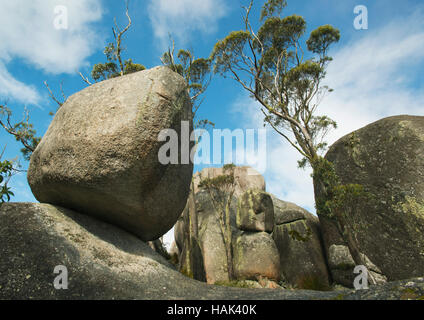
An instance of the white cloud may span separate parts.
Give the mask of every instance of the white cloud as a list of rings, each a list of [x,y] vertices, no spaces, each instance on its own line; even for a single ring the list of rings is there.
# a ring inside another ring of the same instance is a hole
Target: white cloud
[[[7,70],[4,64],[0,60],[0,97],[14,97],[17,101],[25,103],[36,104],[41,99],[36,89],[21,82],[15,79]]]
[[[224,0],[175,0],[171,1],[167,0],[150,0],[148,8],[150,18],[155,35],[161,42],[161,46],[166,47],[169,45],[169,33],[181,43],[185,44],[189,41],[191,33],[199,31],[207,34],[215,32],[217,28],[217,21],[226,15],[227,9]]]
[[[305,170],[298,169],[297,162],[302,157],[289,144],[285,142],[281,136],[267,126],[267,144],[266,165],[265,172],[262,173],[265,179],[267,191],[286,201],[293,202],[314,212],[314,203],[312,181],[310,175],[311,171],[309,169]],[[259,129],[263,128],[263,115],[260,109],[260,105],[251,99],[247,95],[243,95],[234,105],[232,109],[238,119],[242,120],[241,126],[245,128],[254,128]],[[252,165],[252,167],[259,171],[259,167]]]
[[[379,30],[363,32],[364,36],[360,37],[354,42],[350,43],[334,54],[334,60],[328,68],[327,83],[336,90],[323,102],[321,110],[338,122],[339,128],[328,137],[331,142],[352,131],[384,117],[401,114],[424,115],[424,101],[423,84],[417,80],[417,76],[422,67],[424,60],[424,15],[417,13],[403,19],[394,21]]]
[[[395,21],[377,30],[370,29],[359,34],[356,41],[347,44],[338,51],[333,53],[334,60],[329,66],[327,76],[327,83],[336,90],[322,102],[321,112],[328,115],[338,122],[339,128],[331,133],[326,139],[331,143],[348,133],[384,117],[401,114],[410,114],[424,116],[424,92],[423,83],[419,82],[415,76],[422,68],[422,63],[424,59],[424,18],[420,13],[400,20]],[[271,132],[268,136],[268,162],[267,169],[264,175],[267,182],[267,191],[275,194],[283,200],[291,201],[314,212],[314,199],[312,181],[309,170],[304,171],[297,168],[297,162],[300,158],[297,152],[277,134]],[[234,105],[235,112],[243,112],[246,118],[243,125],[254,127],[261,126],[262,116],[258,111],[258,107],[248,97],[244,97]]]
[[[14,79],[4,67],[14,59],[21,59],[22,62],[48,73],[58,74],[63,73],[73,73],[86,64],[86,58],[91,55],[93,51],[101,45],[101,41],[93,29],[92,23],[97,21],[102,17],[101,0],[74,0],[70,1],[48,0],[16,0],[12,1],[0,0],[0,11],[2,15],[0,21],[0,60],[5,64],[0,70],[0,79],[11,79],[7,89],[0,93],[24,100],[25,96],[15,95],[23,88],[29,98],[27,102],[33,102],[33,99],[39,99],[36,94],[30,93],[33,89]],[[59,5],[67,7],[68,23],[68,29],[55,29],[54,24],[55,19],[58,15],[54,10]]]

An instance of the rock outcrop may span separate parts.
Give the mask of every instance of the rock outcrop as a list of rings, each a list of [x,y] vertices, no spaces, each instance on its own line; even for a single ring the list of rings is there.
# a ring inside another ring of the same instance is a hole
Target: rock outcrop
[[[237,193],[234,197],[230,212],[231,216],[233,239],[233,257],[234,275],[237,280],[257,280],[262,278],[278,282],[281,278],[285,283],[298,287],[318,288],[327,289],[330,284],[328,269],[323,248],[318,219],[303,209],[291,203],[282,201],[265,192],[265,185],[261,176],[252,169],[244,167],[235,169],[238,180],[244,182],[236,187]],[[227,261],[224,243],[217,216],[216,210],[207,192],[199,190],[195,195],[197,212],[199,224],[199,239],[202,252],[207,283],[225,282],[229,280],[228,276]],[[175,227],[175,238],[181,252],[184,239],[184,220],[182,216]],[[204,169],[201,173],[197,173],[194,177],[216,177],[222,174],[222,170],[214,169]],[[184,252],[181,259],[186,259],[188,253]],[[249,171],[256,174],[248,174]]]
[[[199,245],[201,249],[201,254],[191,253],[192,260],[202,258],[206,280],[207,283],[213,284],[219,282],[225,282],[229,281],[227,260],[225,246],[215,208],[207,191],[200,191],[195,195],[196,206],[196,210],[198,217],[199,241]],[[174,229],[175,237],[181,253],[180,258],[181,263],[180,266],[181,271],[189,270],[188,259],[191,254],[186,251],[192,251],[193,248],[188,247],[187,238],[189,234],[183,232],[187,227],[184,223],[184,216],[181,216]],[[237,207],[237,202],[234,198],[230,209],[231,213],[231,220],[232,230],[235,236],[237,231],[235,219]],[[202,270],[191,270],[190,275],[197,274],[202,274]],[[188,205],[184,211],[183,215],[188,214]]]
[[[47,132],[32,155],[28,173],[28,181],[35,196],[40,202],[53,204],[66,207],[116,225],[138,236],[143,240],[155,240],[169,230],[175,223],[184,208],[188,194],[193,168],[193,164],[163,165],[158,159],[158,153],[163,143],[159,141],[158,136],[163,129],[174,129],[179,135],[183,121],[188,121],[190,131],[192,127],[191,110],[191,102],[187,92],[184,79],[166,67],[157,67],[152,69],[139,72],[94,84],[71,96],[56,114]],[[181,146],[181,135],[177,146]],[[181,147],[178,154],[180,159]]]
[[[289,283],[297,287],[309,287],[324,288],[329,287],[330,283],[328,269],[322,243],[318,218],[314,216],[302,208],[292,203],[283,201],[273,196],[273,200],[276,225],[273,232],[273,238],[279,251],[280,261],[280,272],[283,278]]]
[[[231,300],[324,300],[393,299],[424,299],[424,278],[420,278],[390,283],[367,290],[353,291],[348,290],[329,292],[298,290],[243,289],[208,285],[188,278],[179,273],[159,255],[154,252],[148,245],[133,235],[111,225],[72,211],[51,205],[26,203],[5,203],[0,208],[0,299],[138,299],[149,300],[153,299],[188,300],[210,299]],[[54,288],[55,278],[64,273],[53,273],[57,265],[65,266],[68,271],[68,290]]]
[[[237,239],[234,244],[234,256],[233,260],[234,265],[235,277],[238,280],[258,280],[262,277],[278,282],[280,279],[280,263],[278,250],[272,237],[267,232],[243,232]]]
[[[194,269],[187,272],[190,268],[189,260],[191,255],[191,260],[203,259],[203,264],[206,281],[211,284],[226,282],[230,280],[228,274],[228,267],[226,251],[220,225],[217,216],[216,209],[207,191],[197,188],[202,178],[214,178],[223,174],[222,168],[207,168],[194,175],[195,207],[198,221],[199,239],[199,246],[202,252],[194,253],[194,248],[190,248],[187,240],[188,236],[187,221],[184,217],[189,214],[190,207],[188,203],[182,215],[179,219],[174,229],[175,239],[180,252],[180,270],[191,277],[195,274],[202,275],[201,271],[191,264]],[[256,171],[249,167],[235,167],[234,174],[237,182],[234,195],[230,208],[230,218],[233,237],[233,253],[236,250],[235,245],[237,238],[241,235],[242,231],[237,228],[237,219],[238,199],[248,188],[252,187],[258,192],[265,189],[265,183],[263,177]],[[269,209],[267,209],[267,216],[266,228],[270,229],[269,219],[273,219],[273,214],[269,214]],[[260,209],[260,203],[257,204],[258,217],[265,218],[265,214],[261,214],[258,210]],[[257,222],[257,227],[261,226],[260,218]],[[265,227],[265,220],[262,220],[263,229]],[[251,209],[246,207],[246,214]],[[250,278],[250,274],[243,279]],[[243,218],[246,223],[248,219]],[[266,202],[265,197],[262,201]]]
[[[424,117],[412,116],[396,116],[383,119],[345,136],[332,145],[325,157],[334,164],[337,173],[343,184],[361,184],[370,195],[369,200],[358,202],[354,218],[355,224],[361,226],[351,231],[357,239],[361,252],[391,281],[424,275]],[[319,216],[327,252],[334,245],[345,245],[338,233],[334,223],[324,216]],[[333,274],[338,271],[332,267]]]
[[[240,196],[238,204],[236,220],[238,229],[243,231],[258,232],[264,232],[271,233],[274,228],[274,208],[271,196],[263,191],[256,189],[250,189]]]
[[[241,167],[234,167],[234,176],[236,180],[236,186],[234,194],[237,198],[246,191],[250,189],[253,189],[265,191],[266,187],[265,181],[262,175],[254,169],[247,166]],[[223,168],[204,168],[201,172],[197,172],[193,175],[194,189],[195,193],[202,191],[197,187],[202,179],[209,178],[211,179],[224,174]]]
[[[351,255],[347,246],[341,245],[333,245],[329,247],[328,256],[328,263],[331,270],[332,276],[334,282],[342,285],[349,288],[353,288],[354,279],[357,275],[353,273],[353,271],[356,265]],[[380,269],[372,263],[366,255],[362,254],[362,257],[365,262],[365,265],[368,271],[372,276],[375,282],[380,284],[387,282],[387,278],[383,275]]]

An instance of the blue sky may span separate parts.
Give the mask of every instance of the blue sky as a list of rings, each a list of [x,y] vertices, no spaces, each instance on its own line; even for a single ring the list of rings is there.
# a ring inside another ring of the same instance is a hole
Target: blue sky
[[[422,74],[424,59],[424,3],[420,0],[289,0],[285,13],[302,15],[308,23],[308,33],[319,25],[331,24],[341,30],[341,41],[330,51],[334,59],[328,70],[327,83],[336,90],[322,102],[321,112],[330,115],[340,126],[328,136],[329,142],[333,142],[342,136],[371,122],[390,115],[403,114],[424,115],[424,78]],[[52,118],[47,114],[56,108],[43,84],[45,80],[58,95],[61,81],[68,96],[86,87],[77,72],[89,75],[92,64],[106,60],[102,52],[106,43],[112,40],[112,28],[114,16],[120,26],[126,24],[123,1],[101,0],[0,0],[0,92],[0,101],[6,101],[17,117],[21,117],[25,106],[30,110],[32,121],[40,135],[44,134]],[[242,7],[248,1],[236,0],[132,0],[129,7],[134,26],[125,36],[126,57],[149,68],[160,64],[160,57],[169,44],[169,33],[175,39],[177,48],[190,48],[199,58],[208,56],[216,41],[226,36],[230,31],[242,29]],[[268,191],[278,195],[281,199],[294,202],[313,211],[313,193],[309,172],[297,169],[298,154],[270,130],[267,136],[267,165],[264,173]],[[262,128],[262,119],[256,105],[234,81],[215,76],[206,94],[199,116],[211,120],[219,129]],[[27,184],[25,173],[14,177],[10,184],[16,196],[12,201],[35,201]],[[354,9],[356,5],[364,5],[368,8],[369,30],[357,30],[353,27]],[[54,9],[58,4],[68,7],[68,30],[57,30],[53,27]],[[2,130],[0,147],[7,145],[5,157],[11,159],[19,155],[20,146]],[[264,1],[255,1],[255,11],[251,18],[256,27],[259,9]],[[20,159],[24,169],[29,164]]]

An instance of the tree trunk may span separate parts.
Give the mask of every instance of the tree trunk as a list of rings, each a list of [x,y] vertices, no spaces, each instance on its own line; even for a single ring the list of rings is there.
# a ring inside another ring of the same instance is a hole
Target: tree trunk
[[[229,203],[226,204],[225,212],[226,238],[227,263],[228,267],[228,271],[229,279],[232,280],[234,279],[233,255],[232,248],[232,234],[231,227],[230,214],[230,210],[231,200],[230,198]]]
[[[349,251],[354,261],[356,266],[362,265],[366,267],[368,271],[368,275],[369,283],[372,285],[376,285],[376,282],[370,271],[367,266],[366,262],[361,253],[358,245],[356,240],[354,239],[352,234],[349,229],[345,227],[344,230],[344,235],[343,239],[347,244]]]
[[[335,223],[338,231],[343,240],[347,247],[353,259],[356,266],[361,265],[366,266],[366,262],[363,258],[356,240],[354,238],[348,227],[346,222],[341,212],[337,212],[335,218]],[[328,200],[329,196],[322,180],[314,175],[313,178],[314,191],[315,201],[317,203]],[[374,285],[377,283],[369,270],[368,273],[368,277],[370,281],[370,284]],[[319,215],[320,213],[317,207],[317,214]]]
[[[188,213],[189,211],[190,227],[190,237],[195,239],[198,240],[198,217],[196,207],[195,197],[194,188],[194,183],[192,179],[191,186],[191,190],[189,194],[189,198],[188,200],[189,204],[189,208]]]

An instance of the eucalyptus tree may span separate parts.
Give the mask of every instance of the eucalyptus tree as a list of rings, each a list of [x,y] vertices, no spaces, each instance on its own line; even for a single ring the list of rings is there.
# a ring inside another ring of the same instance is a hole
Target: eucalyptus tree
[[[324,215],[336,221],[339,232],[347,244],[356,264],[365,264],[355,240],[351,233],[346,206],[342,202],[363,196],[362,186],[353,185],[341,186],[332,164],[321,155],[327,146],[325,138],[329,131],[337,127],[336,122],[325,115],[319,114],[318,108],[324,97],[333,90],[324,84],[327,66],[333,60],[329,55],[329,48],[340,40],[340,31],[329,24],[318,27],[307,36],[307,24],[304,18],[298,15],[282,16],[283,9],[287,6],[287,0],[267,0],[262,7],[258,30],[254,30],[250,17],[254,4],[253,0],[244,9],[243,26],[241,30],[231,32],[223,39],[216,43],[211,54],[214,65],[214,72],[222,76],[231,78],[241,85],[255,101],[263,114],[265,123],[269,125],[302,156],[298,167],[311,166],[316,206],[318,215]]]

